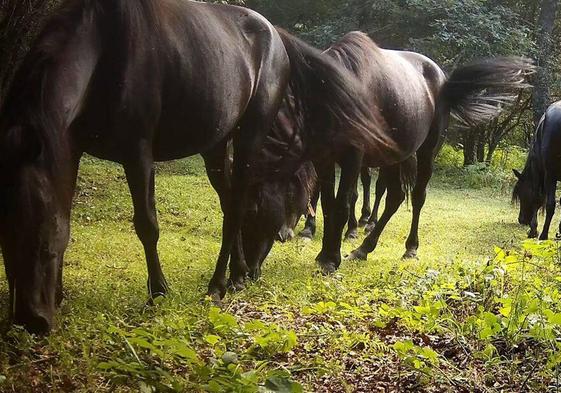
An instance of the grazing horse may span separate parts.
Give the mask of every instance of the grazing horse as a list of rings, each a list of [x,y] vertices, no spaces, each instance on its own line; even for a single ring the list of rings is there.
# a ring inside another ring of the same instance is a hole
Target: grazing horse
[[[413,216],[410,233],[406,242],[406,257],[414,257],[419,246],[418,231],[420,213],[426,198],[426,188],[433,171],[433,162],[441,134],[447,128],[451,112],[466,124],[472,125],[495,116],[506,102],[512,101],[513,97],[505,94],[505,90],[526,87],[525,76],[534,69],[528,60],[520,58],[498,58],[483,60],[454,70],[449,77],[430,59],[418,53],[380,49],[365,33],[353,32],[348,34],[326,51],[325,55],[334,58],[355,74],[376,101],[391,131],[387,134],[394,154],[383,157],[370,150],[351,147],[322,162],[315,162],[320,184],[325,227],[322,248],[317,259],[325,273],[333,272],[339,267],[341,260],[340,248],[343,228],[348,219],[352,189],[356,183],[361,166],[374,167],[384,167],[387,191],[385,209],[376,226],[359,247],[350,254],[349,258],[366,260],[368,254],[374,250],[384,227],[404,200],[408,188],[412,187],[411,195]],[[337,197],[334,192],[335,178],[334,165],[336,161],[341,167],[341,177]]]
[[[238,268],[234,265],[243,260],[247,267],[250,279],[256,280],[260,277],[262,264],[276,240],[285,241],[286,234],[295,227],[300,217],[306,213],[312,193],[316,183],[316,174],[313,164],[309,161],[300,162],[307,152],[303,140],[290,119],[291,114],[281,109],[256,161],[256,166],[262,168],[260,174],[267,174],[276,168],[284,166],[290,161],[298,168],[293,171],[287,172],[276,178],[267,177],[267,180],[254,185],[249,190],[247,211],[243,222],[241,243],[234,245],[238,249],[232,250],[241,257],[230,261],[231,270]],[[231,143],[228,148],[221,151],[221,160],[225,164],[223,170],[217,170],[225,175],[224,182],[229,184],[231,173]],[[213,182],[216,191],[221,195],[229,193],[228,188]],[[231,280],[230,285],[236,289],[242,289],[245,284],[243,280],[237,281]],[[210,179],[217,179],[209,173],[216,170],[215,166],[207,165],[207,170]]]
[[[529,237],[534,238],[538,236],[537,227],[537,214],[539,209],[545,207],[546,215],[544,225],[539,240],[548,240],[550,225],[555,211],[557,182],[561,180],[561,100],[549,106],[538,125],[532,146],[529,152],[524,168],[521,173],[515,169],[513,170],[517,180],[513,192],[513,200],[520,201],[520,208],[518,220],[521,225],[530,225]],[[561,233],[561,225],[560,223],[558,237]]]
[[[207,292],[216,299],[225,295],[226,289],[226,271],[233,244],[239,239],[248,191],[256,168],[255,160],[271,127],[289,84],[294,95],[295,108],[302,120],[303,135],[317,151],[334,146],[366,145],[384,152],[387,144],[382,119],[373,120],[362,87],[354,77],[335,62],[286,33],[278,31],[262,16],[246,8],[181,0],[69,0],[57,14],[47,23],[17,72],[3,107],[0,123],[0,240],[9,287],[12,320],[33,332],[45,333],[50,330],[55,309],[62,299],[62,264],[70,233],[70,212],[80,158],[85,151],[96,157],[121,163],[124,167],[134,206],[134,226],[146,253],[149,295],[153,297],[166,294],[167,286],[160,264],[157,249],[159,233],[155,208],[153,163],[201,154],[211,161],[225,141],[233,137],[235,150],[230,196],[223,198],[224,215],[222,243],[215,271]]]

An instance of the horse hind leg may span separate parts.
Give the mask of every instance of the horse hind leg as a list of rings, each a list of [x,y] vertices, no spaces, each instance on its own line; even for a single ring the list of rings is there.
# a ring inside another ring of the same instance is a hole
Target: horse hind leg
[[[432,176],[433,168],[432,152],[424,154],[420,152],[417,156],[417,180],[412,192],[411,196],[413,212],[412,213],[412,219],[409,236],[406,241],[406,250],[403,256],[404,259],[408,259],[417,258],[417,252],[419,245],[419,238],[418,234],[421,211],[426,201],[426,189],[429,181]]]
[[[375,250],[377,246],[380,237],[386,225],[393,216],[405,199],[405,194],[402,189],[399,174],[399,164],[385,169],[388,175],[386,183],[387,191],[386,204],[382,215],[372,231],[368,235],[364,240],[360,247],[355,250],[346,258],[350,260],[366,260],[368,254]]]
[[[159,230],[156,212],[154,190],[155,186],[154,181],[154,175],[153,160],[150,147],[143,143],[139,148],[136,156],[128,160],[124,164],[125,172],[132,198],[134,210],[134,224],[137,235],[143,245],[146,257],[148,272],[148,289],[150,298],[153,299],[160,296],[164,296],[168,291],[168,286],[161,267],[157,250],[157,244],[159,237]]]
[[[310,205],[314,213],[308,212],[303,230],[299,232],[298,236],[302,238],[312,240],[316,232],[316,218],[315,214],[317,214],[317,207],[320,196],[320,187],[318,183],[313,191],[313,193],[310,201]]]

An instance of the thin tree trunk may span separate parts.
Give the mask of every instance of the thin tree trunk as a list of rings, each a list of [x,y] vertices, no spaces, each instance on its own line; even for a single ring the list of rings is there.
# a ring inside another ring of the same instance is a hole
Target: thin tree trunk
[[[484,130],[480,128],[477,128],[477,162],[481,163],[485,161],[485,147],[486,143]]]
[[[555,19],[559,6],[560,0],[542,0],[540,13],[537,28],[537,54],[536,58],[538,67],[534,83],[533,105],[534,117],[534,121],[537,127],[539,120],[549,104],[550,99],[549,92],[549,87],[551,83],[552,65],[551,66],[552,58],[551,54],[552,50],[552,33],[555,23]]]
[[[465,129],[463,135],[463,145],[464,161],[463,166],[467,166],[475,164],[476,160],[476,136],[477,134],[474,129]]]

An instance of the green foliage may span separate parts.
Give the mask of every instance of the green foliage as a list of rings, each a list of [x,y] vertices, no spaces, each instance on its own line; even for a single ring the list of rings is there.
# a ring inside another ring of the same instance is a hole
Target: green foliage
[[[479,163],[465,167],[463,167],[463,153],[461,149],[445,144],[436,159],[435,164],[437,177],[437,181],[444,183],[448,186],[461,188],[478,189],[487,188],[499,193],[504,194],[510,193],[516,179],[511,172],[513,168],[522,169],[526,159],[527,152],[522,149],[515,146],[498,149],[495,154],[491,163]]]
[[[262,279],[240,292],[228,294],[222,309],[202,301],[219,247],[221,219],[218,200],[205,177],[202,159],[190,159],[158,166],[156,184],[161,231],[160,254],[172,292],[155,307],[145,307],[145,266],[142,247],[135,237],[131,221],[132,209],[121,167],[85,157],[81,170],[73,220],[72,240],[66,257],[64,302],[53,334],[47,338],[33,337],[18,327],[10,329],[0,341],[0,391],[14,392],[43,391],[240,392],[371,391],[382,386],[387,390],[490,391],[543,391],[554,385],[561,361],[557,339],[561,333],[561,271],[556,243],[520,242],[526,229],[515,225],[516,213],[505,198],[485,189],[449,188],[441,172],[431,187],[422,219],[420,261],[400,260],[411,214],[406,205],[398,211],[367,263],[344,261],[339,272],[330,278],[315,273],[315,259],[321,242],[276,244],[265,265]],[[7,286],[0,283],[0,307],[7,309]],[[343,243],[347,253],[359,243]]]

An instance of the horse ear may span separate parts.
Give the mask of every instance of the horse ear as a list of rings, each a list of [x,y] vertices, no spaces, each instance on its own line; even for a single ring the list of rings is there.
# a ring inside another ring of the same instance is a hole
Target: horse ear
[[[519,179],[523,178],[522,177],[522,175],[517,169],[513,169],[513,172],[515,176]]]

